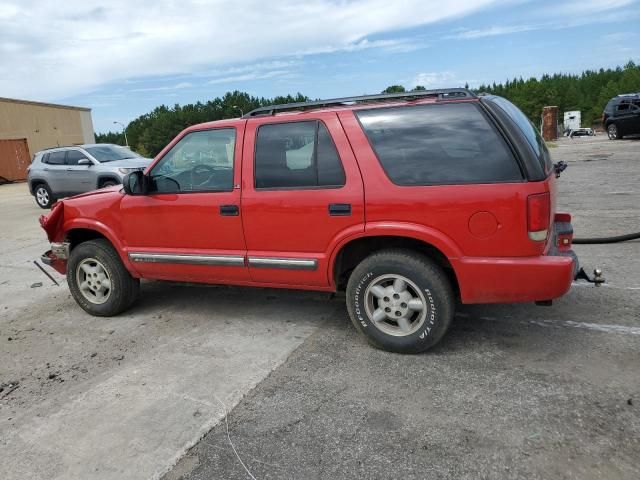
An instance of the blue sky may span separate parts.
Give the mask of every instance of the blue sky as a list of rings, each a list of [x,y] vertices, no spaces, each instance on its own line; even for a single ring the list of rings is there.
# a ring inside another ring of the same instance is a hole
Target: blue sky
[[[113,121],[125,123],[161,104],[202,102],[235,89],[266,97],[299,92],[315,98],[379,92],[391,83],[432,88],[498,82],[517,76],[527,77],[556,72],[571,72],[621,65],[630,59],[640,62],[640,0],[531,1],[527,0],[450,0],[446,2],[402,0],[275,0],[268,2],[253,0],[184,0],[180,2],[114,0],[110,1],[68,0],[63,4],[30,0],[4,0],[0,5],[0,92],[0,96],[91,106],[97,132],[117,129]]]

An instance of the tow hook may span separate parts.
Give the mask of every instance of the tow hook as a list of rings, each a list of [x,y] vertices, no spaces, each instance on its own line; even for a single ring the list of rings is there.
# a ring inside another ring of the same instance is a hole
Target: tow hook
[[[590,277],[582,267],[578,272],[575,277],[576,280],[581,279],[585,280],[590,283],[592,283],[597,287],[605,283],[605,278],[602,276],[603,274],[602,270],[598,268],[594,269],[593,273],[593,277]]]
[[[567,163],[563,161],[559,161],[553,165],[556,177],[557,178],[559,178],[562,172],[568,167]]]

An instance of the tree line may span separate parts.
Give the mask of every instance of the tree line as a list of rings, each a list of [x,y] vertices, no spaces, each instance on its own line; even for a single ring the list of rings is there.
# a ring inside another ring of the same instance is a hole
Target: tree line
[[[580,74],[546,74],[539,78],[514,78],[503,83],[482,85],[473,90],[478,93],[486,92],[502,96],[512,101],[537,125],[544,106],[554,105],[559,107],[561,118],[564,111],[578,110],[582,112],[582,126],[597,125],[607,101],[620,93],[640,92],[640,67],[630,60],[625,66],[612,69],[586,70]],[[272,98],[256,97],[240,91],[233,91],[204,103],[168,106],[162,105],[130,122],[126,128],[129,144],[136,151],[145,156],[153,157],[183,129],[194,124],[236,117],[253,109],[267,105],[308,101],[309,97],[300,93]],[[123,132],[109,132],[96,135],[96,141],[125,145]],[[386,88],[383,93],[407,92],[403,85],[393,85]],[[425,90],[425,86],[416,86],[413,91]]]

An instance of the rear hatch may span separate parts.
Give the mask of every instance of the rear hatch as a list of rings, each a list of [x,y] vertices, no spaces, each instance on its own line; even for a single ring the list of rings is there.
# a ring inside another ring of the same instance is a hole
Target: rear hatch
[[[496,114],[502,122],[506,132],[518,153],[528,181],[527,189],[531,192],[527,200],[527,227],[529,239],[534,243],[536,251],[542,254],[548,251],[550,242],[553,236],[551,231],[556,211],[557,199],[557,182],[550,153],[539,131],[522,111],[511,102],[501,97],[493,96],[488,96],[482,99],[492,113]]]

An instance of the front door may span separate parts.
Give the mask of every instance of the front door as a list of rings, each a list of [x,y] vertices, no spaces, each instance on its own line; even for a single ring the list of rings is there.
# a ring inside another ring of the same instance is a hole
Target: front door
[[[153,167],[148,174],[150,190],[146,195],[126,195],[121,202],[122,227],[128,255],[137,271],[145,278],[216,283],[249,281],[249,274],[245,262],[246,251],[240,214],[240,163],[243,130],[231,127],[191,131],[180,137]]]
[[[66,160],[66,173],[64,190],[73,194],[81,193],[93,190],[97,188],[97,179],[93,162],[89,165],[78,165],[79,161],[84,159],[90,161],[82,151],[73,149],[67,151]]]
[[[243,169],[242,211],[249,268],[252,280],[256,282],[284,285],[328,286],[329,257],[338,240],[364,230],[364,197],[362,180],[353,154],[336,113],[319,113],[316,119],[302,121],[279,120],[272,117],[251,119],[247,122]]]

